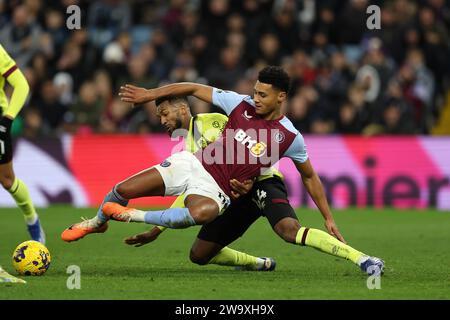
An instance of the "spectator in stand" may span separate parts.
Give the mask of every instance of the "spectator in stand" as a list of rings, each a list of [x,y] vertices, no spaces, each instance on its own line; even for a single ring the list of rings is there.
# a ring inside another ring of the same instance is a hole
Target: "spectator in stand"
[[[206,70],[206,76],[209,80],[212,85],[220,88],[227,89],[232,89],[244,72],[245,70],[242,66],[240,62],[240,52],[235,48],[231,47],[227,47],[221,50],[219,63],[213,64],[210,68]]]
[[[67,111],[67,109],[64,105],[60,103],[60,98],[58,90],[51,79],[44,81],[41,86],[39,92],[39,96],[36,103],[45,124],[50,127],[54,131],[59,130],[63,122],[64,116]]]
[[[112,120],[114,97],[119,86],[126,82],[148,87],[179,81],[190,81],[207,84],[251,95],[257,72],[267,64],[283,65],[293,79],[289,95],[290,101],[282,107],[291,115],[297,128],[306,133],[351,133],[374,134],[386,132],[428,134],[441,115],[445,99],[450,89],[450,4],[446,0],[398,1],[376,0],[272,0],[214,0],[210,1],[190,0],[149,1],[101,0],[90,1],[70,0],[55,1],[39,0],[0,1],[0,41],[17,61],[31,85],[30,104],[34,109],[17,117],[17,129],[22,118],[27,136],[56,135],[65,130],[69,132],[156,132],[160,130],[152,105],[137,106],[129,112]],[[65,8],[73,4],[80,6],[83,29],[67,30],[64,21]],[[366,8],[373,3],[381,7],[381,30],[368,30]],[[392,125],[396,118],[412,122],[414,127]],[[210,106],[200,104],[194,112],[217,111]],[[38,117],[46,129],[38,132],[34,130]],[[121,105],[114,104],[115,115],[121,115]],[[55,114],[46,114],[55,109]]]
[[[87,25],[91,42],[96,47],[102,49],[118,35],[121,31],[128,30],[131,26],[131,9],[128,1],[112,0],[100,0],[98,1],[94,1],[90,6],[88,12]]]
[[[414,129],[414,124],[412,120],[411,113],[409,109],[404,102],[397,100],[391,100],[387,105],[383,112],[383,117],[382,121],[383,131],[384,134],[412,134],[416,133]]]
[[[2,28],[0,32],[0,41],[5,48],[14,59],[21,69],[26,66],[34,55],[39,49],[39,44],[42,31],[40,26],[35,22],[33,22],[29,13],[28,8],[24,5],[20,5],[14,9],[11,23]]]
[[[336,123],[335,131],[339,133],[346,134],[361,134],[361,122],[358,118],[358,110],[351,103],[347,101],[340,106],[339,111],[339,117]]]
[[[90,133],[95,132],[99,124],[103,109],[102,101],[96,89],[96,84],[92,81],[85,81],[81,86],[78,95],[78,101],[72,106],[71,111],[73,122],[76,128],[76,132],[85,133]]]
[[[310,117],[311,117],[309,108],[310,108],[309,104],[306,98],[299,94],[290,99],[288,108],[289,110],[288,116],[296,128],[300,131],[304,133],[309,133],[310,131],[309,125],[311,121]]]

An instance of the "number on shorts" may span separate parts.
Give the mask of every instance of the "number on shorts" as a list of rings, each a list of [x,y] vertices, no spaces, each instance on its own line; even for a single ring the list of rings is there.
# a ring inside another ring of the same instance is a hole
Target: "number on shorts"
[[[1,155],[5,154],[5,150],[4,141],[2,140],[0,140],[0,155]]]

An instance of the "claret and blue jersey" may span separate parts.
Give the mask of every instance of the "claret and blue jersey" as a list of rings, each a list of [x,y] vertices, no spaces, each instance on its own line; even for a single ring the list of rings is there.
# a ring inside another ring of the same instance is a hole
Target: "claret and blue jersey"
[[[223,109],[228,116],[228,122],[220,138],[196,153],[203,166],[212,176],[226,194],[230,195],[229,179],[235,179],[242,181],[259,176],[264,170],[272,166],[282,157],[287,157],[296,162],[302,163],[306,161],[308,157],[303,137],[287,117],[283,116],[279,119],[273,120],[265,120],[255,113],[255,104],[252,98],[246,95],[241,95],[231,91],[226,91],[214,88],[212,99],[213,104]]]

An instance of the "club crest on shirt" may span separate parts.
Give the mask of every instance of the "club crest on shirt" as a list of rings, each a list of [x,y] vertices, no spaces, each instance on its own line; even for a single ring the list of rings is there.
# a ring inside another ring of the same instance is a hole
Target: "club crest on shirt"
[[[285,140],[285,136],[283,132],[282,132],[279,131],[274,134],[274,138],[275,142],[280,143],[281,143]]]

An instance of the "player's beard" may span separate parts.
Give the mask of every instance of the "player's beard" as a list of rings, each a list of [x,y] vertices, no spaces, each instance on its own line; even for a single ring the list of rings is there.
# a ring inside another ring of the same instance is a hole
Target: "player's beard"
[[[169,135],[174,138],[176,137],[183,136],[185,135],[183,131],[184,130],[178,130],[182,128],[182,122],[180,117],[178,117],[175,121],[175,125],[173,130],[170,130]]]

